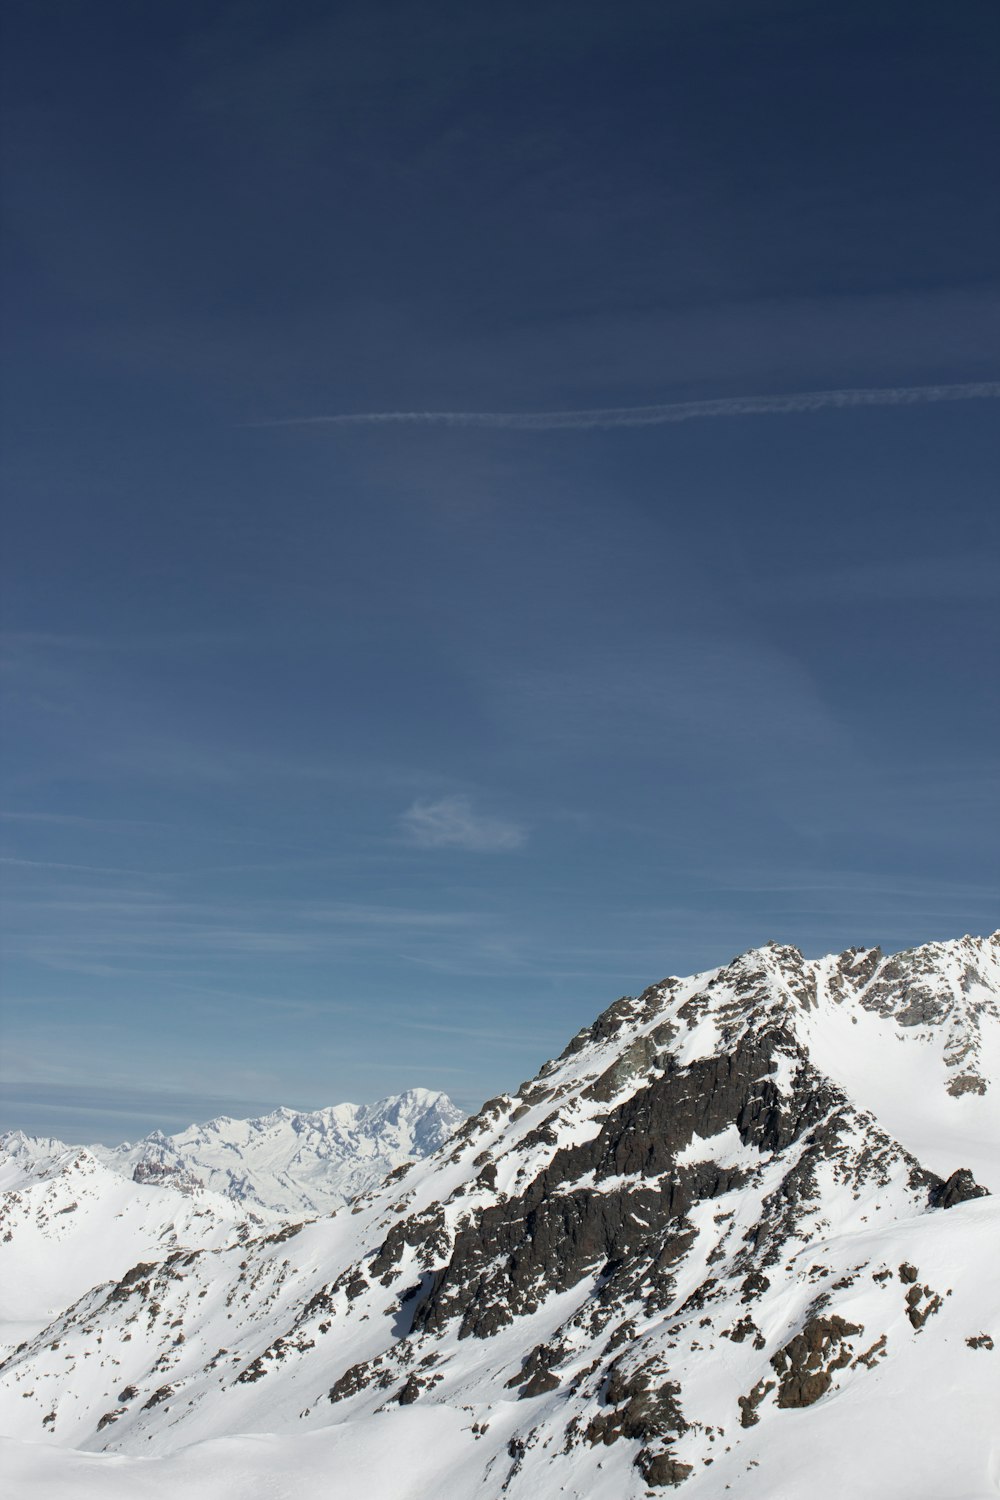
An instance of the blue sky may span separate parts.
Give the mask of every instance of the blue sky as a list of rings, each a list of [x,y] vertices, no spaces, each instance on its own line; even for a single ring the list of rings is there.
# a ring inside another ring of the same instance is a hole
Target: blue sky
[[[548,412],[853,388],[949,385],[1000,380],[996,89],[1000,30],[996,7],[715,0],[599,5],[303,4],[15,4],[8,9],[4,131],[5,266],[3,655],[4,1101],[0,1126],[110,1141],[217,1113],[371,1099],[413,1084],[444,1088],[466,1107],[516,1084],[615,996],[776,937],[814,954],[863,942],[891,948],[998,926],[999,403],[993,398],[723,417],[656,426],[543,430],[424,424],[312,424],[298,419],[363,412]]]

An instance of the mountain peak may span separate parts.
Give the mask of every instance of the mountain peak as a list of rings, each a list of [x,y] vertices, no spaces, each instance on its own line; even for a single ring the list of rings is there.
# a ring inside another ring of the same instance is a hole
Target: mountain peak
[[[396,1171],[332,1218],[283,1225],[208,1254],[176,1252],[94,1290],[9,1359],[0,1374],[3,1422],[26,1437],[116,1451],[126,1463],[185,1448],[185,1464],[197,1464],[202,1439],[267,1429],[292,1450],[301,1432],[332,1474],[351,1466],[353,1487],[401,1498],[419,1453],[421,1491],[453,1500],[535,1500],[559,1494],[592,1500],[635,1500],[665,1486],[708,1500],[728,1490],[761,1500],[788,1489],[829,1500],[851,1491],[891,1495],[981,1491],[998,1388],[992,1341],[1000,1311],[995,1275],[999,1126],[1000,943],[966,938],[887,956],[863,947],[814,960],[773,943],[696,976],[669,978],[615,1002],[515,1092],[488,1101],[431,1155]],[[947,1431],[947,1465],[929,1469],[922,1432]],[[398,1096],[383,1113],[407,1114]]]

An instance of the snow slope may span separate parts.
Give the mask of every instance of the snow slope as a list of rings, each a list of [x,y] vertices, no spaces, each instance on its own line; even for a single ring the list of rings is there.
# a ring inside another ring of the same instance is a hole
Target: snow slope
[[[118,1280],[135,1263],[156,1260],[179,1247],[201,1249],[244,1240],[287,1217],[325,1213],[379,1182],[389,1171],[440,1146],[464,1117],[443,1093],[415,1089],[368,1106],[345,1104],[307,1113],[283,1109],[251,1121],[220,1118],[169,1137],[157,1132],[135,1145],[78,1147],[13,1131],[0,1137],[0,1348],[7,1351],[44,1328],[56,1314],[95,1285]]]
[[[709,973],[665,981],[612,1006],[515,1093],[490,1101],[433,1156],[407,1167],[330,1218],[269,1229],[246,1243],[175,1252],[85,1294],[0,1367],[0,1428],[21,1441],[6,1458],[21,1495],[245,1496],[463,1500],[636,1500],[666,1486],[714,1500],[728,1490],[749,1500],[838,1500],[847,1492],[887,1500],[987,1500],[1000,1486],[1000,1209],[985,1187],[996,1182],[1000,933],[886,957],[870,949],[808,963],[796,950],[768,945]]]
[[[85,1149],[54,1141],[38,1142],[17,1133],[7,1138],[9,1148],[0,1165],[0,1184],[4,1189],[0,1205],[0,1345],[9,1348],[42,1330],[59,1312],[93,1286],[120,1278],[138,1259],[156,1260],[180,1245],[206,1247],[247,1239],[275,1216],[258,1213],[251,1218],[230,1199],[199,1189],[183,1195],[170,1187],[139,1187],[101,1164]]]

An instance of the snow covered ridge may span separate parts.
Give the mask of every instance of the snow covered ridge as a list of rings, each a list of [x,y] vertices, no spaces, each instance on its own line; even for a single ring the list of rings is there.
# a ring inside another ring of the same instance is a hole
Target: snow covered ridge
[[[0,1296],[0,1348],[4,1353],[45,1327],[61,1310],[98,1284],[121,1277],[140,1257],[158,1258],[180,1246],[216,1247],[252,1238],[275,1216],[249,1215],[228,1198],[198,1189],[182,1195],[171,1187],[140,1187],[104,1166],[84,1147],[69,1147],[58,1141],[39,1141],[14,1133],[3,1139],[6,1149],[0,1156]]]
[[[310,1216],[335,1211],[404,1162],[430,1154],[444,1143],[466,1116],[443,1093],[414,1088],[369,1105],[342,1104],[306,1113],[280,1108],[260,1118],[240,1121],[223,1116],[170,1136],[157,1131],[137,1142],[111,1147],[92,1145],[86,1152],[109,1169],[140,1184],[168,1187],[188,1194],[203,1189],[234,1201],[249,1217]],[[22,1178],[44,1175],[68,1153],[78,1150],[58,1141],[32,1139],[16,1131],[0,1136],[0,1187],[12,1186]]]
[[[254,1474],[273,1496],[544,1500],[630,1500],[678,1485],[688,1497],[835,1500],[847,1493],[913,1500],[996,1496],[1000,1457],[1000,1283],[995,1273],[1000,1166],[1000,934],[926,946],[892,957],[862,949],[810,963],[794,949],[768,945],[704,975],[667,980],[613,1005],[515,1093],[490,1101],[432,1156],[401,1169],[330,1218],[273,1226],[239,1241],[143,1259],[115,1281],[90,1289],[0,1365],[0,1429],[37,1446],[8,1456],[23,1494],[122,1495],[191,1493],[217,1500],[252,1493]]]

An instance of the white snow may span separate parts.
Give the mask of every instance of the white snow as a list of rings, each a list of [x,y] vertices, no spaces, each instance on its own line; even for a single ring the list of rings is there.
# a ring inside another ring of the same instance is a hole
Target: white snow
[[[1000,1151],[998,1020],[1000,937],[933,945],[889,961],[864,953],[808,963],[792,949],[764,948],[624,1007],[575,1049],[392,1182],[370,1187],[348,1208],[297,1227],[277,1218],[241,1229],[242,1205],[223,1194],[136,1185],[84,1152],[11,1139],[9,1168],[10,1258],[8,1313],[21,1316],[28,1345],[0,1369],[1,1461],[10,1493],[31,1500],[257,1500],[640,1500],[652,1491],[635,1466],[641,1440],[589,1441],[587,1424],[610,1409],[602,1394],[613,1364],[676,1383],[685,1422],[670,1451],[693,1470],[679,1487],[683,1500],[843,1500],[987,1500],[1000,1494],[1000,1205],[990,1196],[932,1210],[908,1152],[942,1177],[969,1166],[981,1182],[995,1183]],[[809,1165],[809,1131],[772,1155],[746,1143],[736,1123],[684,1145],[663,1177],[581,1176],[573,1189],[602,1195],[643,1188],[634,1213],[679,1172],[707,1163],[743,1170],[690,1208],[670,1290],[650,1299],[651,1282],[602,1304],[603,1253],[567,1291],[538,1290],[537,1302],[488,1338],[460,1337],[457,1320],[407,1339],[413,1290],[448,1262],[461,1227],[537,1180],[559,1151],[594,1140],[610,1112],[672,1067],[733,1053],[747,1028],[780,1028],[783,1040],[761,1085],[793,1101],[807,1064],[840,1089],[837,1141]],[[288,1111],[253,1122],[223,1122],[152,1143],[142,1160],[176,1160],[212,1176],[236,1149],[248,1173],[295,1198],[297,1165],[287,1150]],[[849,1332],[828,1389],[808,1407],[780,1407],[769,1384],[743,1427],[739,1402],[777,1378],[772,1360],[817,1316],[840,1319]],[[308,1179],[320,1140],[358,1136],[357,1118],[332,1111],[298,1131],[312,1143],[299,1164]],[[536,1348],[555,1350],[556,1384],[525,1399],[511,1383]],[[780,1256],[762,1262],[754,1235],[773,1224]],[[624,1057],[610,1100],[592,1086]],[[412,1406],[396,1400],[414,1372],[425,1382]],[[396,1257],[378,1258],[397,1225],[406,1230]],[[105,1284],[139,1260],[151,1263],[114,1289]],[[353,1365],[364,1377],[329,1397]],[[40,1335],[25,1310],[52,1321]],[[763,1281],[745,1290],[748,1266]]]
[[[736,1123],[731,1123],[723,1131],[712,1137],[702,1138],[695,1134],[689,1144],[676,1154],[676,1164],[682,1166],[705,1162],[714,1162],[720,1166],[752,1168],[761,1165],[762,1157],[756,1147],[746,1146],[741,1139]]]

